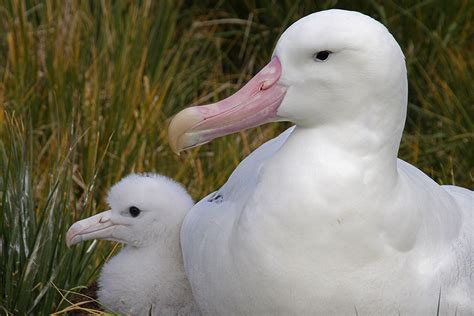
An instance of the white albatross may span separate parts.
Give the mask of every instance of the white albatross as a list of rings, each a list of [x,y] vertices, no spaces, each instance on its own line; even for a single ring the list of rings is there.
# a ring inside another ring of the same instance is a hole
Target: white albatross
[[[175,152],[207,142],[216,137],[271,121],[291,121],[296,125],[256,150],[239,165],[222,188],[197,203],[187,214],[181,230],[181,240],[186,271],[196,300],[204,315],[436,315],[438,307],[441,315],[470,315],[474,314],[473,275],[473,192],[460,187],[439,185],[415,167],[397,158],[407,107],[407,77],[404,56],[397,42],[382,24],[360,13],[341,10],[327,10],[302,18],[287,29],[277,43],[271,62],[240,90],[225,100],[210,105],[188,108],[177,114],[170,124],[170,143]]]
[[[179,240],[181,224],[185,215],[193,204],[191,197],[179,184],[168,178],[154,174],[131,174],[112,187],[108,197],[108,202],[111,209],[75,223],[71,227],[67,234],[67,244],[72,245],[86,240],[103,239],[116,241],[127,244],[119,253],[103,266],[98,282],[98,300],[114,312],[132,315],[200,315],[194,300],[184,271]]]

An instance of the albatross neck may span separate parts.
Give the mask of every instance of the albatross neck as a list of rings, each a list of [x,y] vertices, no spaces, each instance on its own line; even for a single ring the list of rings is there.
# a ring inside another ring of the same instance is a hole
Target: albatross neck
[[[171,227],[167,230],[161,229],[157,229],[157,233],[148,237],[149,242],[141,243],[138,247],[131,245],[127,245],[126,248],[127,250],[136,254],[153,254],[154,257],[179,259],[181,258],[180,243],[180,232],[179,227]]]
[[[342,181],[348,178],[352,183],[359,181],[363,185],[384,183],[384,185],[395,185],[397,178],[397,155],[404,124],[394,125],[392,129],[385,129],[372,126],[363,122],[345,122],[335,124],[328,124],[311,127],[297,126],[280,150],[269,160],[269,168],[275,167],[280,170],[287,168],[302,172],[309,173],[313,172],[324,181],[324,176],[327,176],[327,181]]]

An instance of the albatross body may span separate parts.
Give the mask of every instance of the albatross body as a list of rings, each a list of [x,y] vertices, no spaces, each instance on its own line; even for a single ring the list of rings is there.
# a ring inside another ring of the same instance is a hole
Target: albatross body
[[[186,217],[180,232],[186,272],[199,307],[206,315],[351,315],[436,315],[438,307],[441,315],[470,315],[474,314],[473,275],[473,192],[459,187],[439,185],[415,167],[397,158],[407,107],[407,78],[404,56],[397,42],[382,24],[361,13],[330,9],[304,17],[286,30],[277,43],[271,62],[239,91],[225,100],[209,105],[188,108],[177,114],[170,125],[170,144],[176,152],[209,141],[216,137],[271,121],[291,121],[296,125],[256,150],[239,165],[222,188],[197,203]]]

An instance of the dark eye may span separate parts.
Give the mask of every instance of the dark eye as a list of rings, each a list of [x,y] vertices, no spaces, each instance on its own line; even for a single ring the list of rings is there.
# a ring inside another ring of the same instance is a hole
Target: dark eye
[[[318,62],[321,62],[326,60],[332,52],[330,51],[324,50],[326,51],[321,51],[316,53],[313,55],[313,59]]]
[[[129,212],[132,217],[137,217],[140,213],[141,212],[140,209],[134,206],[132,206],[129,208]]]

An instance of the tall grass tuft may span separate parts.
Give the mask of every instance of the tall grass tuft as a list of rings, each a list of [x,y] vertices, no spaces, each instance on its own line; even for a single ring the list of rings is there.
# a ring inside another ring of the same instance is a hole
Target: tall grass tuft
[[[468,0],[454,2],[432,1],[321,1],[316,4],[310,0],[287,1],[201,2],[161,0],[127,1],[70,1],[12,0],[0,4],[0,239],[0,311],[7,314],[45,314],[69,307],[67,290],[87,285],[95,278],[101,265],[109,256],[113,248],[111,244],[90,242],[67,249],[64,241],[66,229],[75,221],[105,209],[104,197],[111,185],[130,172],[157,171],[185,184],[196,199],[218,188],[243,157],[288,126],[288,124],[272,124],[220,139],[177,157],[168,150],[166,130],[168,118],[186,105],[216,101],[235,91],[268,61],[277,38],[288,25],[302,16],[318,10],[336,7],[359,10],[382,21],[399,41],[407,58],[410,87],[408,120],[400,152],[401,157],[420,167],[439,182],[472,187],[474,153],[472,149],[473,129],[473,73],[472,38],[474,7]]]
[[[2,214],[1,231],[1,282],[7,286],[0,288],[0,305],[5,312],[15,314],[45,314],[62,307],[58,289],[68,289],[87,284],[94,278],[99,266],[108,255],[110,247],[104,244],[97,253],[92,243],[66,250],[64,239],[66,230],[74,221],[106,207],[102,198],[112,184],[131,171],[155,170],[160,167],[163,173],[186,178],[189,162],[183,162],[167,151],[166,120],[176,108],[190,102],[199,90],[200,77],[210,72],[209,66],[214,53],[207,40],[193,38],[188,30],[176,31],[180,9],[173,1],[114,2],[78,1],[64,2],[59,0],[46,2],[13,1],[1,8],[2,41],[0,75],[1,121]]]

